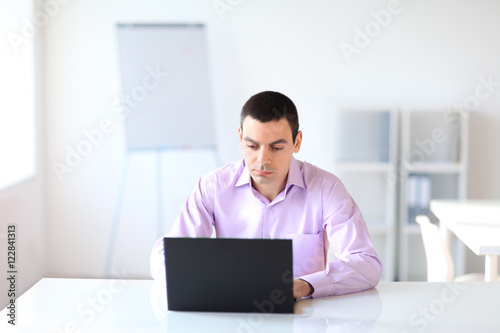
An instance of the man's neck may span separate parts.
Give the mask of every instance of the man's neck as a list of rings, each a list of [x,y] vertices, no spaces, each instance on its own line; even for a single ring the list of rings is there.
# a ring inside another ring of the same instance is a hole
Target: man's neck
[[[279,187],[262,185],[255,183],[252,179],[252,185],[257,191],[271,202],[283,191],[286,185],[287,180],[286,176],[284,180],[280,185]]]

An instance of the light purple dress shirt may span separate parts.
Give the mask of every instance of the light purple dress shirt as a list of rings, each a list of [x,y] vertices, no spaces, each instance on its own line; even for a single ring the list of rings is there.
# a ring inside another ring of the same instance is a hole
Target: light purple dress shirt
[[[336,176],[315,166],[292,158],[285,189],[271,202],[252,187],[250,175],[243,160],[228,165],[205,175],[199,181],[166,237],[210,237],[214,228],[217,237],[234,238],[255,238],[292,239],[294,267],[294,277],[303,279],[314,287],[313,297],[338,295],[360,291],[375,287],[378,283],[382,272],[382,265],[371,243],[366,224],[358,207],[341,182]],[[151,256],[151,275],[156,280],[165,281],[163,242],[161,238],[155,243]],[[337,260],[327,263],[327,252],[330,245]]]

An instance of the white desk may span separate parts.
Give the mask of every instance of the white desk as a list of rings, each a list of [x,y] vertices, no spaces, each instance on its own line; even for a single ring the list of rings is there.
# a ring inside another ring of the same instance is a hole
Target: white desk
[[[430,204],[431,211],[438,217],[442,234],[445,239],[449,237],[447,234],[448,230],[452,232],[468,247],[477,255],[485,255],[485,277],[486,281],[497,281],[498,275],[498,255],[500,255],[500,201],[470,200],[432,200]]]
[[[77,332],[81,333],[120,332],[148,333],[155,332],[239,332],[305,333],[326,332],[432,332],[479,332],[484,333],[500,331],[500,283],[462,283],[392,282],[382,283],[375,289],[343,296],[301,300],[296,303],[295,314],[227,313],[185,312],[174,312],[166,310],[164,289],[160,288],[151,280],[117,280],[61,279],[44,278],[17,300],[16,309],[16,327],[7,324],[9,310],[3,309],[0,313],[0,332],[40,332],[44,333]]]

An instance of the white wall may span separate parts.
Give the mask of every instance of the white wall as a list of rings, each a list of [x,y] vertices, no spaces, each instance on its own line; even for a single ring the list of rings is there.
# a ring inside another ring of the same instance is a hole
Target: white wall
[[[5,275],[0,281],[0,308],[6,307],[11,298],[10,293],[11,285],[7,278],[7,271],[11,270],[8,264],[8,244],[7,233],[9,225],[15,225],[15,266],[16,276],[15,297],[18,297],[44,276],[46,254],[45,249],[45,205],[43,193],[45,172],[43,155],[44,147],[42,143],[43,117],[41,110],[41,97],[38,92],[40,87],[40,73],[39,68],[41,40],[37,35],[28,39],[16,49],[6,37],[2,42],[2,51],[0,55],[1,60],[17,58],[15,62],[10,64],[15,71],[17,67],[24,65],[30,71],[35,66],[35,74],[22,70],[16,72],[21,78],[26,91],[19,91],[16,80],[2,87],[2,94],[11,94],[11,98],[19,98],[18,94],[22,95],[25,100],[16,102],[12,105],[12,100],[4,99],[4,106],[0,112],[4,113],[1,121],[7,121],[11,129],[18,129],[17,125],[21,125],[21,133],[33,126],[36,133],[26,135],[27,142],[18,142],[16,133],[6,139],[3,143],[18,149],[27,149],[27,144],[31,135],[36,143],[35,169],[32,175],[25,179],[20,179],[0,191],[0,269]],[[33,10],[33,4],[29,1],[20,1],[14,5],[3,0],[0,4],[0,20],[2,24],[2,36],[7,36],[7,32],[20,35],[22,18],[28,17]],[[18,163],[23,162],[32,163],[31,158],[20,159],[16,158],[11,159],[4,155],[0,157],[0,164],[8,164],[26,171],[26,166]],[[18,117],[8,117],[9,113],[20,111]],[[34,106],[34,118],[29,112],[32,105]],[[7,78],[12,79],[8,74]]]
[[[268,89],[281,91],[293,99],[299,110],[304,142],[300,158],[321,166],[327,166],[330,158],[325,139],[328,129],[323,119],[334,104],[360,103],[441,106],[450,107],[474,93],[479,77],[491,76],[500,82],[500,1],[401,1],[398,13],[392,16],[390,23],[348,62],[339,48],[342,42],[354,43],[356,27],[362,28],[374,19],[370,12],[388,8],[388,1],[334,1],[330,0],[230,1],[238,4],[221,19],[213,5],[216,1],[191,0],[149,1],[130,0],[68,1],[42,30],[45,37],[44,76],[47,189],[47,276],[100,277],[105,273],[106,255],[110,239],[117,240],[111,268],[130,277],[147,277],[149,250],[157,237],[157,190],[163,190],[163,232],[167,229],[199,175],[216,166],[209,152],[198,156],[196,152],[163,154],[164,186],[157,188],[156,169],[159,157],[152,153],[136,154],[130,157],[122,208],[117,210],[121,174],[126,161],[123,126],[119,114],[113,112],[113,105],[119,96],[115,26],[116,22],[203,22],[207,24],[218,138],[223,163],[240,158],[236,136],[240,108],[250,95]],[[500,91],[495,91],[472,116],[469,194],[472,198],[500,198],[500,120]],[[82,162],[59,180],[51,165],[55,162],[64,163],[68,147],[75,149],[85,138],[81,131],[97,128],[103,119],[110,119],[113,128]],[[114,216],[118,216],[115,228],[112,223]]]
[[[16,298],[23,293],[43,277],[44,273],[45,255],[45,236],[43,226],[43,211],[41,189],[41,176],[35,178],[17,185],[0,193],[0,207],[1,217],[0,226],[3,234],[0,243],[2,245],[0,258],[1,258],[0,267],[4,273],[4,278],[0,279],[0,289],[2,292],[0,295],[0,308],[5,307],[11,298],[8,294],[11,287],[10,283],[6,278],[12,274],[6,274],[9,270],[7,264],[7,241],[6,236],[7,230],[7,226],[14,224],[16,227],[16,232],[15,253],[16,251],[15,276],[16,285],[15,290]]]

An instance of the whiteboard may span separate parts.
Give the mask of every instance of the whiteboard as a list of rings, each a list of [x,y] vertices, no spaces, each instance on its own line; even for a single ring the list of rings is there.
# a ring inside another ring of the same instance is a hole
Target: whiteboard
[[[117,24],[117,30],[122,96],[120,100],[120,108],[125,120],[127,146],[129,150],[195,147],[214,147],[215,143],[205,33],[203,24]]]

